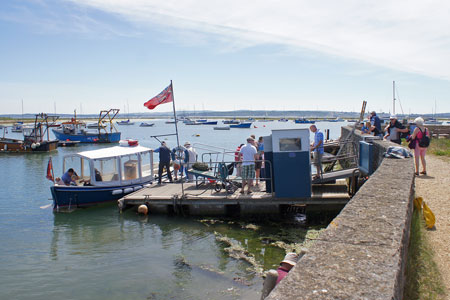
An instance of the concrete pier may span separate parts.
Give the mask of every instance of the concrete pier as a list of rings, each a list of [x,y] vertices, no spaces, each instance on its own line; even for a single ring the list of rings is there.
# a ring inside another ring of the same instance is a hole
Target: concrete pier
[[[402,299],[404,286],[406,258],[408,247],[414,192],[414,167],[413,158],[403,159],[393,159],[383,158],[383,154],[389,146],[399,145],[384,141],[374,141],[374,164],[378,167],[376,171],[321,235],[309,251],[271,293],[266,299],[274,300],[279,299],[287,300],[292,299]],[[351,128],[343,127],[342,136],[346,136]],[[357,142],[363,138],[359,133],[353,137]]]

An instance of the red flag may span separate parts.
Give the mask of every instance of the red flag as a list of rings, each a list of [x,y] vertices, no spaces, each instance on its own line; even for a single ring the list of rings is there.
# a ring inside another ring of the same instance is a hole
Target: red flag
[[[47,169],[47,173],[46,178],[49,180],[54,181],[53,176],[53,172],[52,159],[50,156],[48,163]]]
[[[144,102],[144,106],[151,110],[153,109],[160,104],[166,103],[173,102],[172,84],[171,84],[167,87],[160,93],[156,96],[152,98],[145,103]]]

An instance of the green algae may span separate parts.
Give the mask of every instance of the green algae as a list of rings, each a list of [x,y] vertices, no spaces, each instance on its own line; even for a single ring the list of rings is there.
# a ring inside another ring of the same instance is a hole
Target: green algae
[[[308,227],[294,222],[290,219],[282,220],[259,220],[249,219],[248,221],[236,220],[227,220],[211,218],[199,220],[201,223],[210,228],[224,253],[227,257],[241,261],[248,265],[246,270],[258,276],[263,276],[264,272],[270,269],[276,269],[287,252],[294,252],[299,253],[308,249],[318,237],[325,226],[314,226]]]

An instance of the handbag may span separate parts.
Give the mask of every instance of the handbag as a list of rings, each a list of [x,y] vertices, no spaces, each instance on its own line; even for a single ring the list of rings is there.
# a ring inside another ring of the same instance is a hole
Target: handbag
[[[410,142],[408,144],[408,148],[411,149],[415,149],[416,143],[416,139],[412,139],[411,137],[406,141]]]

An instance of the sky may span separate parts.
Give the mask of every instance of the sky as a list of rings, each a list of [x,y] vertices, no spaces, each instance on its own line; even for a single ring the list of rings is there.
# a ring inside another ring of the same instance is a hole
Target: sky
[[[0,2],[0,114],[21,113],[23,108],[25,113],[73,113],[98,113],[101,109],[118,108],[123,112],[151,112],[142,104],[163,90],[172,79],[177,110],[280,110],[311,110],[360,111],[362,102],[366,99],[368,109],[393,113],[393,80],[396,88],[396,113],[450,113],[450,1],[334,0],[311,1],[299,0],[270,1],[168,0],[9,0]],[[171,111],[172,105],[164,103],[153,111]]]

